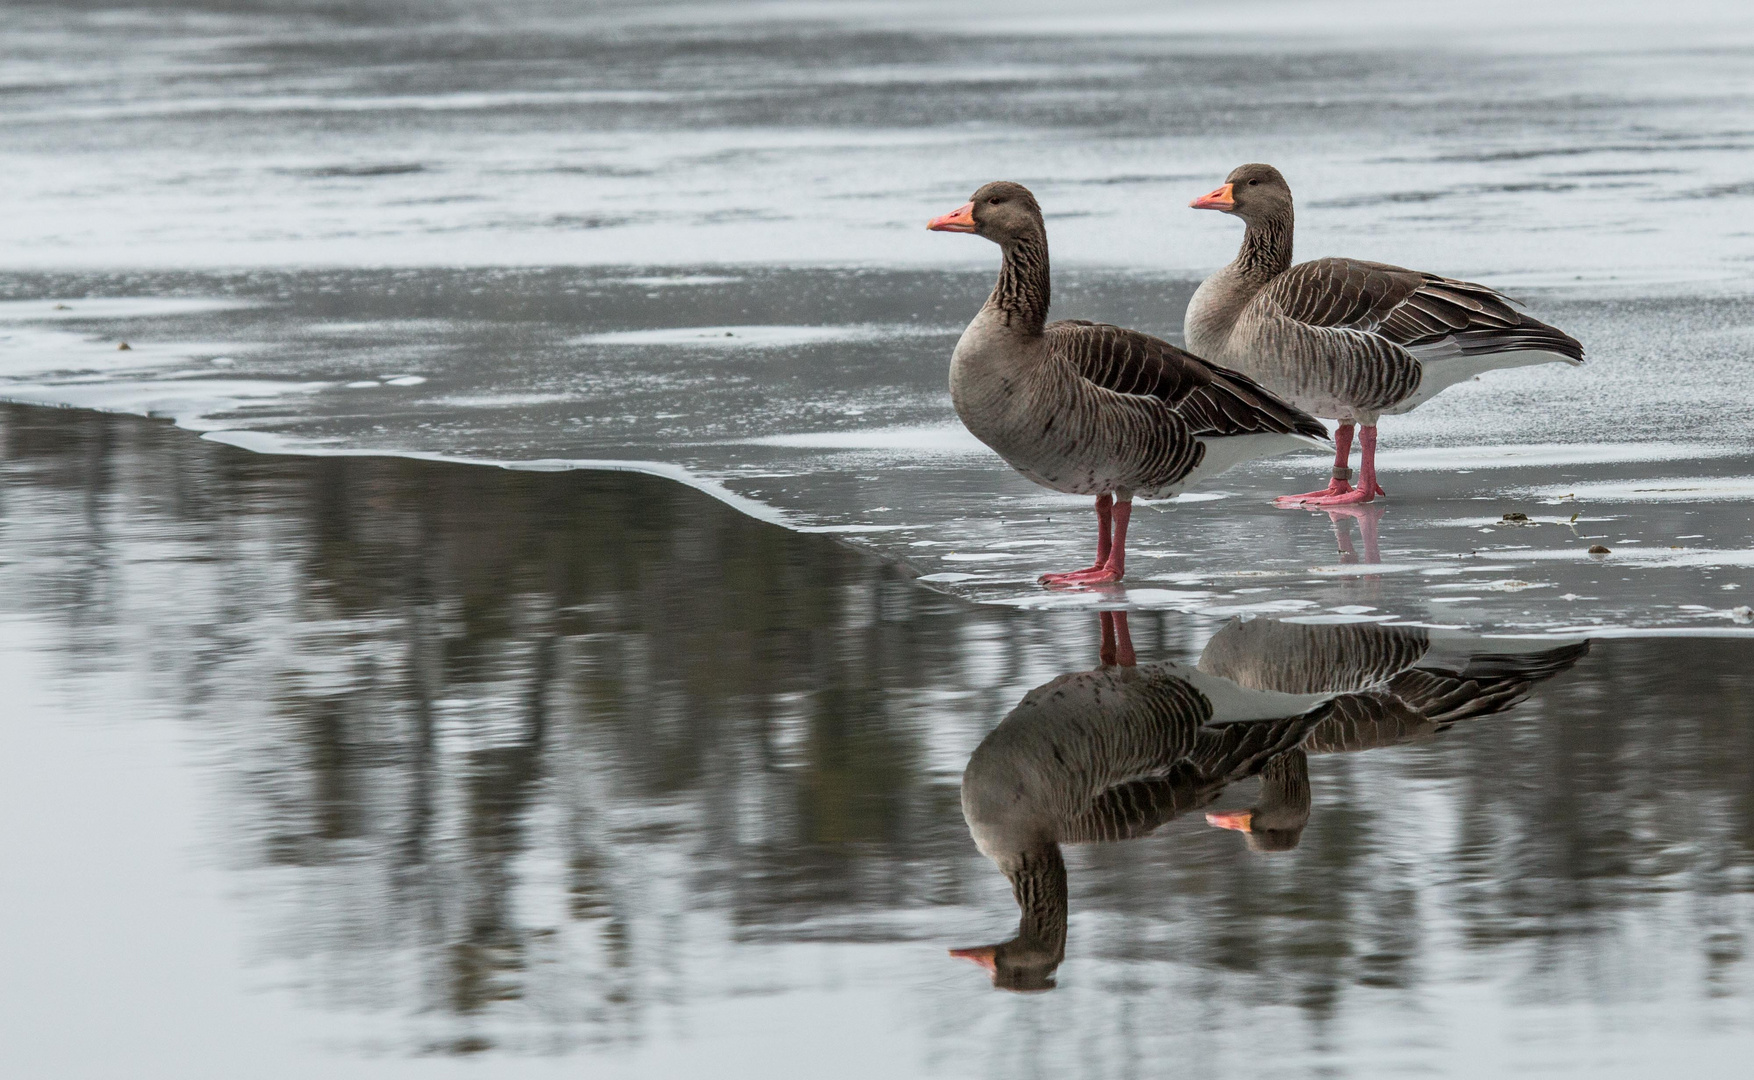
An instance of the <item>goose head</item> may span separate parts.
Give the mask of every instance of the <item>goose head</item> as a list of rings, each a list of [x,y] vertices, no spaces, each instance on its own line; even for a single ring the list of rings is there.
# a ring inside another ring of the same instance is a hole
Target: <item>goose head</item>
[[[1280,217],[1290,212],[1293,204],[1289,186],[1279,171],[1269,164],[1251,163],[1235,167],[1220,187],[1190,202],[1191,208],[1219,210],[1252,221]]]
[[[928,230],[977,234],[1005,247],[1028,238],[1039,238],[1046,234],[1042,212],[1032,193],[1022,185],[1007,181],[996,181],[984,185],[974,193],[970,201],[952,212],[933,219],[927,225]]]

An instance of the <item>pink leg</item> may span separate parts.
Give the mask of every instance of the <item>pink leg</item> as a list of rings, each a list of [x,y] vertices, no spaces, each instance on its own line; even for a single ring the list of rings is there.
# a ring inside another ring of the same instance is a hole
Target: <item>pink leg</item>
[[[1125,541],[1131,510],[1131,498],[1114,502],[1112,508],[1112,543],[1103,562],[1086,570],[1065,574],[1044,575],[1040,580],[1044,584],[1051,586],[1100,584],[1118,582],[1124,575],[1124,553]]]
[[[1136,656],[1131,642],[1126,611],[1104,611],[1099,613],[1102,637],[1100,652],[1100,663],[1104,666],[1136,666]]]
[[[1349,461],[1354,429],[1354,424],[1343,421],[1334,433],[1335,461],[1331,482],[1327,488],[1319,491],[1278,497],[1275,502],[1282,507],[1296,506],[1308,500],[1345,494],[1351,491]]]
[[[1091,567],[1077,571],[1044,574],[1038,579],[1041,584],[1056,584],[1099,572],[1104,568],[1110,556],[1112,545],[1111,535],[1114,500],[1112,494],[1104,493],[1096,498],[1095,507],[1098,518],[1099,532],[1096,559]]]
[[[1365,425],[1360,432],[1361,452],[1361,465],[1359,483],[1356,488],[1337,495],[1307,497],[1295,504],[1308,508],[1318,508],[1369,503],[1377,496],[1386,494],[1377,483],[1375,467],[1375,456],[1377,436],[1375,425]]]
[[[1375,424],[1363,428],[1361,434],[1361,463],[1360,486],[1369,490],[1372,496],[1387,496],[1386,492],[1378,483],[1375,464],[1377,441],[1377,432]]]

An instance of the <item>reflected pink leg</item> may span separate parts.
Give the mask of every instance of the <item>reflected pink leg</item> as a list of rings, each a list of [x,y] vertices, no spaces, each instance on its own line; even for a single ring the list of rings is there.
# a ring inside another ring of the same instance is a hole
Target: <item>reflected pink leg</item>
[[[1104,611],[1099,613],[1102,637],[1100,649],[1100,663],[1104,666],[1136,666],[1136,660],[1125,611]]]
[[[1288,507],[1300,505],[1307,500],[1345,494],[1353,490],[1349,481],[1349,461],[1354,429],[1354,424],[1344,421],[1334,432],[1335,461],[1332,479],[1327,489],[1296,495],[1281,496],[1275,500],[1278,505]]]
[[[1327,512],[1334,529],[1342,563],[1356,563],[1360,561],[1351,541],[1350,530],[1342,526],[1343,519],[1349,518],[1356,522],[1364,545],[1364,556],[1362,561],[1366,564],[1381,563],[1378,524],[1386,509],[1379,505],[1361,505],[1353,507],[1329,507]]]

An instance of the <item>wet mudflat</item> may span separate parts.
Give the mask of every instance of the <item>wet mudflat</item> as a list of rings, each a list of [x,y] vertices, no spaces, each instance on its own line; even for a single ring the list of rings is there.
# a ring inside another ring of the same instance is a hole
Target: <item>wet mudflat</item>
[[[1139,839],[1065,846],[1067,929],[1051,993],[1012,996],[945,950],[1010,939],[1020,916],[1001,866],[979,852],[958,803],[961,775],[978,743],[1036,686],[1099,666],[1097,615],[968,605],[836,540],[762,524],[684,486],[628,474],[518,472],[416,461],[262,456],[200,440],[158,421],[12,406],[0,413],[0,663],[6,672],[5,875],[6,1061],[20,1075],[433,1074],[482,1055],[505,1073],[814,1072],[962,1076],[1197,1068],[1218,1073],[1652,1075],[1734,1076],[1754,1041],[1751,675],[1739,640],[1482,638],[1379,624],[1337,628],[1425,638],[1396,661],[1393,699],[1346,738],[1306,744],[1306,799],[1271,841],[1209,826],[1203,816],[1296,804],[1263,760],[1132,823]],[[1130,616],[1136,672],[1174,672],[1214,701],[1266,701],[1250,723],[1281,724],[1303,706],[1228,618],[1154,612]],[[1503,701],[1458,692],[1456,677],[1513,679]],[[1198,755],[1153,774],[1175,792]]]

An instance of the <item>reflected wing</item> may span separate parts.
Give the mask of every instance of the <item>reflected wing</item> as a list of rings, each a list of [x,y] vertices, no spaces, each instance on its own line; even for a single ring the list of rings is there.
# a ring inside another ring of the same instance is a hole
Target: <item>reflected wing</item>
[[[1114,785],[1097,797],[1086,811],[1067,822],[1059,837],[1063,844],[1110,841],[1143,837],[1178,815],[1211,804],[1229,784],[1260,772],[1268,763],[1298,745],[1326,716],[1330,705],[1326,704],[1299,716],[1201,726],[1190,755],[1157,777],[1140,778]]]
[[[1445,730],[1459,720],[1502,713],[1524,699],[1536,685],[1569,669],[1589,651],[1587,641],[1530,654],[1485,654],[1471,658],[1461,673],[1414,667],[1397,675],[1381,690],[1335,698],[1330,715],[1311,732],[1305,746],[1309,753],[1351,752],[1390,746]]]
[[[1134,780],[1106,789],[1085,812],[1066,822],[1059,838],[1062,843],[1109,842],[1143,837],[1175,817],[1212,802],[1226,784],[1216,783],[1197,769],[1184,762],[1178,764],[1162,777]]]
[[[1228,679],[1247,688],[1297,694],[1358,692],[1382,683],[1417,663],[1429,649],[1429,636],[1421,628],[1359,623],[1332,625],[1295,624],[1273,619],[1234,617],[1209,640],[1197,664],[1199,670]]]

